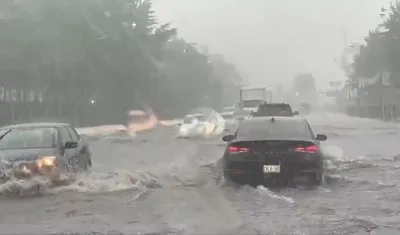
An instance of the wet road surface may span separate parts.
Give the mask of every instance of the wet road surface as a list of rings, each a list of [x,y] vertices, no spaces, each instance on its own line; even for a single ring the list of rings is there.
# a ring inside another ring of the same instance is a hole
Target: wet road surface
[[[79,181],[71,185],[54,188],[47,188],[43,186],[40,193],[30,193],[29,187],[43,182],[12,183],[0,186],[1,193],[17,190],[23,191],[25,196],[0,197],[0,234],[55,234],[59,233],[100,234],[286,234],[308,234],[312,235],[335,234],[354,234],[358,235],[375,234],[391,235],[400,234],[400,202],[400,143],[399,125],[372,120],[352,118],[337,114],[312,114],[308,119],[315,132],[327,134],[329,140],[324,143],[324,152],[330,157],[326,162],[327,172],[324,185],[316,189],[296,188],[273,190],[261,187],[256,189],[248,187],[233,189],[215,181],[215,163],[222,154],[224,147],[219,140],[211,141],[175,140],[168,134],[160,134],[148,135],[145,139],[121,142],[106,140],[96,140],[91,143],[94,167],[91,176],[82,176]]]

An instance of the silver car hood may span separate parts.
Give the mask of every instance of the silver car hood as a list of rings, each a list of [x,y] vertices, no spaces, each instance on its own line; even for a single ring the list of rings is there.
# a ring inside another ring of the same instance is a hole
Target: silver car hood
[[[53,156],[57,155],[57,152],[55,148],[28,148],[26,149],[16,149],[0,150],[0,161],[3,162],[27,161],[32,161],[36,160],[41,156]]]

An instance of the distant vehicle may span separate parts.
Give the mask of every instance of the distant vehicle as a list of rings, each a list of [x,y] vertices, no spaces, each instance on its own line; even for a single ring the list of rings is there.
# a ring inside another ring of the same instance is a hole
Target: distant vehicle
[[[183,121],[180,126],[178,133],[177,138],[196,138],[203,137],[206,133],[207,129],[206,128],[206,119],[203,114],[191,114],[184,117]]]
[[[54,182],[60,179],[62,173],[70,173],[85,172],[90,170],[92,166],[91,153],[89,149],[88,143],[83,140],[75,129],[68,124],[64,123],[28,123],[23,124],[0,127],[0,169],[2,177],[1,180],[6,181],[13,177],[24,179],[28,179],[34,176],[42,176]]]
[[[224,107],[221,111],[221,113],[232,113],[237,109],[233,106],[229,107]]]
[[[316,86],[316,84],[314,76],[310,73],[303,73],[299,74],[293,78],[292,89],[293,96],[294,101],[303,100],[316,103],[318,102],[319,95]]]
[[[250,117],[251,117],[251,112],[253,111],[249,110],[237,110],[233,113],[234,119],[241,121],[246,119]]]
[[[252,113],[253,118],[254,117],[258,117],[277,116],[283,116],[292,117],[299,114],[297,111],[292,111],[292,109],[290,105],[286,103],[265,103],[260,105],[259,106],[257,110],[257,111]]]
[[[301,113],[306,115],[310,113],[311,111],[311,104],[309,102],[305,101],[301,101],[300,104],[300,109]]]
[[[320,141],[325,141],[327,136],[319,134],[314,136],[310,126],[305,119],[297,117],[256,117],[254,118],[245,120],[240,123],[236,133],[233,135],[227,135],[222,138],[228,144],[222,159],[221,164],[225,179],[241,185],[246,184],[254,186],[268,184],[289,184],[299,177],[305,179],[310,185],[319,185],[322,183],[323,171],[323,162],[324,156],[320,148]]]
[[[240,93],[240,102],[239,107],[244,110],[255,111],[259,105],[264,103],[267,102],[267,103],[271,102],[272,98],[272,93],[265,88],[267,87],[256,87],[252,88],[241,88]]]

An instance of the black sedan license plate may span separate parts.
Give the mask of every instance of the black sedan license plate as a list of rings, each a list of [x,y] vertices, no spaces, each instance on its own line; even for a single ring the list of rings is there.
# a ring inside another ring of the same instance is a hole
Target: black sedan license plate
[[[263,165],[263,170],[264,174],[276,173],[280,173],[281,172],[280,165]]]

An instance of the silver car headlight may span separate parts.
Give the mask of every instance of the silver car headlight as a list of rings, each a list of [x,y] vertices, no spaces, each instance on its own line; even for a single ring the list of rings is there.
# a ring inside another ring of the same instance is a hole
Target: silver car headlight
[[[54,167],[56,163],[56,157],[54,156],[44,156],[40,157],[37,161],[37,165],[39,169],[45,167]]]

